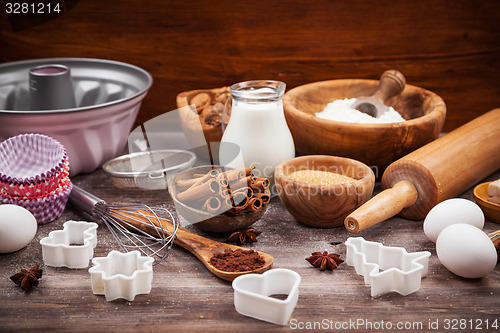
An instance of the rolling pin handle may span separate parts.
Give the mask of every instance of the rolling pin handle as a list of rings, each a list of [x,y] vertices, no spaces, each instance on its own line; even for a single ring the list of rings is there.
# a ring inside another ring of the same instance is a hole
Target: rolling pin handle
[[[394,216],[398,214],[403,208],[411,206],[417,201],[418,193],[413,184],[407,181],[400,181],[391,188],[384,190],[346,217],[344,224],[347,230],[354,233],[358,232]]]

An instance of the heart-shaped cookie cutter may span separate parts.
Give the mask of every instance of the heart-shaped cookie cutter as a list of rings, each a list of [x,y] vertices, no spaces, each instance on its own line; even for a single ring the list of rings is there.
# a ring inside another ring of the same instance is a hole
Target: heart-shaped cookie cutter
[[[105,295],[106,301],[111,301],[122,298],[132,302],[136,295],[150,293],[153,276],[153,270],[152,266],[154,259],[150,257],[142,256],[139,251],[131,251],[126,253],[122,253],[118,251],[112,251],[105,257],[99,257],[92,260],[94,266],[90,268],[92,290],[95,295]]]
[[[59,230],[51,231],[47,237],[41,239],[40,243],[42,247],[42,254],[45,265],[55,267],[84,268],[88,267],[89,263],[93,256],[93,250],[97,244],[97,231],[98,225],[92,222],[78,221],[68,221],[63,224],[63,230]]]
[[[350,237],[345,243],[347,249],[346,262],[349,266],[354,266],[357,274],[363,275],[365,284],[371,284],[371,296],[376,297],[389,292],[393,291],[405,296],[417,291],[420,287],[421,283],[421,278],[426,276],[428,271],[428,260],[431,254],[427,251],[408,253],[403,247],[390,247],[382,245],[382,243],[366,241],[361,237]]]
[[[261,320],[281,325],[285,325],[288,321],[298,301],[299,293],[298,289],[301,279],[300,274],[288,269],[273,269],[261,274],[248,274],[237,277],[232,284],[234,291],[234,304],[237,311],[241,314]],[[287,298],[283,300],[271,297],[273,295],[278,295],[281,294],[288,294]]]

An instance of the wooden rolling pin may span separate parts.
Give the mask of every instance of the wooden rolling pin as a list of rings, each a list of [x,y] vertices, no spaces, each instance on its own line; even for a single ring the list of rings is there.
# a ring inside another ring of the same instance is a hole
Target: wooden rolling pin
[[[344,224],[349,232],[358,232],[385,220],[399,213],[401,217],[413,220],[419,220],[424,219],[430,209],[440,202],[459,195],[480,181],[500,168],[500,109],[494,109],[484,114],[464,125],[392,163],[383,174],[381,183],[384,190],[346,217]]]

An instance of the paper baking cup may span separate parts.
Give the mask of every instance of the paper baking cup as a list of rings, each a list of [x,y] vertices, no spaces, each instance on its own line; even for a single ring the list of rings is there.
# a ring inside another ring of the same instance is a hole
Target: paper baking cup
[[[66,182],[69,178],[69,162],[66,160],[62,170],[58,172],[55,176],[44,181],[24,184],[0,182],[0,195],[11,198],[24,200],[47,196],[56,190],[61,186],[61,182]]]
[[[10,199],[21,200],[28,200],[39,199],[47,197],[59,195],[66,190],[69,185],[70,181],[68,174],[66,174],[64,178],[63,178],[58,182],[53,190],[49,192],[32,189],[30,191],[28,187],[25,188],[27,191],[24,196],[14,196],[7,192],[3,189],[0,189],[0,196]]]
[[[48,136],[40,134],[22,134],[10,138],[0,143],[0,182],[8,184],[33,184],[43,182],[50,179],[55,176],[62,170],[67,159],[66,152],[64,146],[54,139]]]
[[[8,198],[2,198],[2,203],[7,204],[12,204],[20,206],[30,211],[35,217],[38,224],[43,224],[51,222],[56,219],[59,218],[64,210],[73,186],[71,182],[69,181],[59,194],[45,197],[27,200],[23,200]]]

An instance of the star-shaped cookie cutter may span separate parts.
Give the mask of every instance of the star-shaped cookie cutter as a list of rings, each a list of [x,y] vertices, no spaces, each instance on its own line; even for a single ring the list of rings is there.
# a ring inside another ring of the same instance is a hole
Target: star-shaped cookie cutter
[[[55,267],[84,268],[88,267],[90,259],[93,257],[93,250],[97,244],[97,230],[98,226],[95,222],[75,221],[68,221],[63,224],[63,230],[59,230],[51,231],[48,236],[40,240],[42,248],[42,254],[45,265]]]
[[[153,277],[153,270],[152,266],[154,259],[150,257],[142,256],[139,251],[131,251],[127,253],[122,253],[118,251],[112,251],[105,257],[99,257],[92,260],[94,266],[90,268],[92,290],[95,295],[105,295],[106,301],[111,301],[122,298],[132,302],[136,295],[149,293],[151,290],[151,285]]]
[[[393,291],[405,296],[417,291],[420,287],[421,283],[421,278],[426,276],[428,272],[428,261],[431,253],[427,251],[408,253],[403,247],[390,247],[382,245],[382,243],[366,241],[363,237],[350,237],[345,243],[347,249],[346,262],[349,266],[354,266],[357,274],[363,275],[365,284],[371,284],[371,296],[376,297],[389,292]]]

